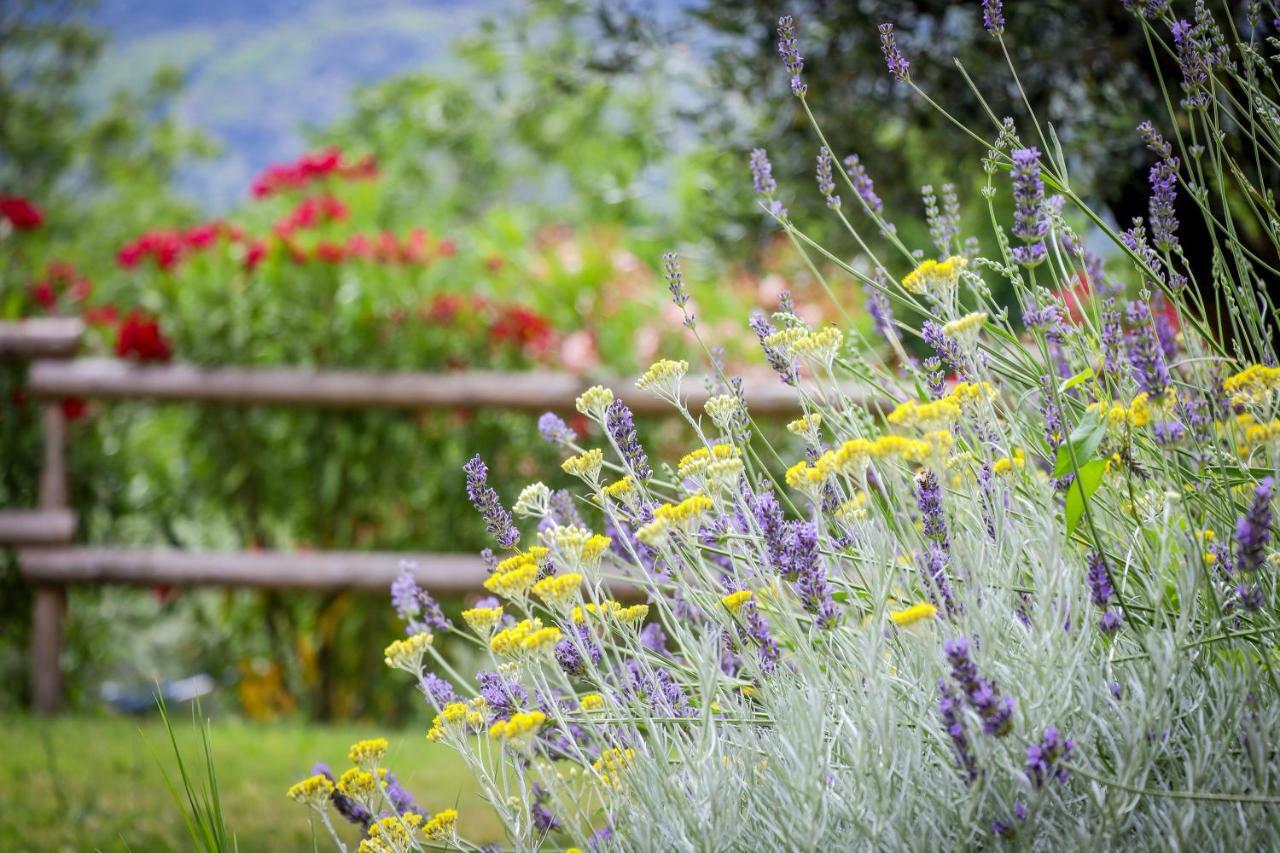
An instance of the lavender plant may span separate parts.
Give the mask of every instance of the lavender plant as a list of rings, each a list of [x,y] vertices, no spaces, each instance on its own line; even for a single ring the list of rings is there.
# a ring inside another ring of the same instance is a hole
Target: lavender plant
[[[395,599],[412,603],[410,635],[387,648],[387,663],[411,674],[438,715],[427,737],[457,749],[475,773],[516,849],[949,849],[990,846],[1239,849],[1280,845],[1280,661],[1274,477],[1280,469],[1280,367],[1276,367],[1276,310],[1262,283],[1277,272],[1238,238],[1246,221],[1280,249],[1270,170],[1280,161],[1280,123],[1270,51],[1278,47],[1253,3],[1242,31],[1198,2],[1184,21],[1169,3],[1126,3],[1141,20],[1155,57],[1177,57],[1183,98],[1134,132],[1155,154],[1150,219],[1118,232],[1075,194],[1053,127],[1028,114],[957,132],[986,153],[984,190],[998,253],[985,257],[955,233],[957,201],[925,191],[940,256],[903,244],[856,156],[839,157],[808,104],[796,21],[779,21],[779,51],[816,138],[818,191],[862,252],[851,263],[813,241],[784,211],[763,149],[751,152],[750,168],[762,205],[820,278],[833,266],[868,290],[885,347],[872,347],[849,327],[812,328],[789,310],[751,320],[768,362],[795,395],[797,448],[771,446],[753,427],[740,391],[714,395],[701,413],[685,403],[686,362],[658,361],[635,384],[669,403],[697,438],[679,461],[646,455],[626,406],[604,387],[585,392],[577,408],[600,427],[606,446],[579,448],[550,416],[543,431],[572,454],[564,463],[605,534],[554,508],[549,487],[531,484],[514,507],[528,534],[486,487],[482,462],[467,466],[473,498],[506,552],[484,585],[496,597],[463,613],[464,627],[434,622],[426,595],[400,580]],[[361,850],[470,849],[448,813],[429,819],[394,802],[377,749],[356,746],[353,783],[314,776],[298,797],[323,813],[357,801],[368,829]],[[1211,281],[1198,281],[1178,249],[1174,198],[1189,197],[1218,245]],[[435,651],[430,631],[455,633],[493,658],[475,684],[455,677]],[[916,90],[890,23],[878,30],[891,78]],[[1003,38],[1002,3],[974,5],[992,39]],[[918,335],[936,354],[917,365],[900,343]],[[677,304],[687,292],[674,258],[667,259]],[[996,304],[994,283],[1008,282],[1017,304]],[[1108,268],[1084,246],[1111,243]]]

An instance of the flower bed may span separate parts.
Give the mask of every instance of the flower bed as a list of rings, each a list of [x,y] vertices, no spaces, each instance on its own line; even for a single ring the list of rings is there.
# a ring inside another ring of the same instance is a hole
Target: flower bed
[[[1165,3],[1129,3],[1156,47],[1178,58],[1182,108],[1139,132],[1154,157],[1150,217],[1119,233],[1074,193],[1054,135],[1032,115],[957,132],[980,145],[996,253],[984,254],[960,235],[947,198],[928,209],[936,255],[903,244],[855,158],[843,172],[810,107],[793,19],[779,20],[779,49],[800,107],[818,135],[817,184],[831,211],[864,250],[853,264],[818,245],[788,215],[763,150],[750,157],[763,208],[806,258],[829,263],[870,290],[879,331],[875,346],[851,324],[811,326],[788,303],[751,323],[767,360],[805,408],[789,447],[764,440],[731,376],[699,413],[685,406],[686,361],[657,360],[636,385],[670,404],[697,437],[682,459],[648,457],[625,404],[600,387],[577,400],[597,446],[580,446],[550,418],[542,426],[567,451],[563,469],[581,482],[577,504],[534,482],[508,511],[478,456],[465,466],[466,491],[499,549],[486,588],[495,595],[450,620],[408,579],[392,590],[408,632],[386,649],[386,664],[407,673],[437,716],[426,737],[458,750],[520,849],[949,849],[1013,843],[1023,846],[1260,848],[1278,843],[1276,734],[1280,729],[1274,479],[1280,462],[1280,388],[1274,307],[1260,281],[1268,263],[1231,238],[1235,216],[1265,230],[1274,251],[1267,167],[1280,152],[1272,117],[1256,10],[1238,33],[1199,3],[1184,21]],[[452,810],[428,816],[401,802],[388,781],[386,742],[360,742],[345,775],[310,777],[289,793],[327,819],[330,807],[363,826],[362,851],[460,845]],[[1174,210],[1181,193],[1223,245],[1208,276],[1183,258]],[[492,662],[473,682],[456,676],[435,648],[444,635],[477,646]],[[891,78],[920,95],[890,23],[878,32]],[[893,405],[870,412],[845,397],[840,381],[853,376]],[[697,330],[675,258],[666,267],[673,300]],[[981,20],[994,40],[1003,37],[1003,5],[987,0]],[[617,602],[610,585],[623,579],[644,589],[644,602]],[[901,343],[920,336],[933,354],[916,364]],[[1236,133],[1257,168],[1232,160]],[[993,284],[1009,286],[1013,303],[996,303]],[[1086,246],[1107,242],[1107,266]]]

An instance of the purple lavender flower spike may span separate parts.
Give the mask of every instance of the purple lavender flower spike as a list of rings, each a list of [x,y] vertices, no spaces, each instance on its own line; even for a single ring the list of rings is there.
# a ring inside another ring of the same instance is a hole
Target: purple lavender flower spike
[[[1015,701],[1010,697],[1002,696],[996,683],[980,675],[970,656],[968,640],[962,636],[944,642],[944,651],[951,665],[951,678],[960,689],[971,708],[983,718],[983,733],[1000,737],[1007,735],[1012,730],[1012,715]]]
[[[787,71],[791,76],[791,89],[796,97],[804,97],[807,92],[807,86],[800,76],[803,69],[803,59],[798,52],[795,36],[795,26],[793,16],[787,15],[781,17],[778,21],[777,33],[778,37],[778,50]]]
[[[486,521],[486,529],[495,539],[500,547],[513,548],[518,543],[520,534],[513,522],[511,515],[503,506],[495,490],[487,484],[487,468],[480,456],[476,455],[463,468],[466,475],[467,494],[473,505]]]
[[[983,27],[993,36],[1000,36],[1004,32],[1005,24],[1002,0],[983,0]]]
[[[1046,728],[1040,742],[1027,747],[1026,774],[1033,787],[1038,790],[1051,780],[1055,780],[1060,784],[1066,784],[1070,776],[1067,766],[1072,759],[1075,747],[1073,739],[1069,737],[1063,739],[1055,727],[1050,726]]]
[[[896,39],[893,23],[886,22],[880,24],[878,28],[880,35],[881,48],[888,70],[894,78],[901,82],[908,81],[910,64],[896,44]]]
[[[1145,120],[1137,126],[1137,130],[1145,146],[1159,157],[1167,160],[1172,154],[1172,147],[1150,120]]]
[[[816,162],[816,178],[818,187],[826,202],[827,206],[833,209],[837,209],[842,205],[839,196],[835,194],[835,185],[833,175],[833,168],[834,158],[829,148],[823,146],[819,151]]]
[[[1179,165],[1179,159],[1175,157],[1167,157],[1153,166],[1149,173],[1149,181],[1153,190],[1149,201],[1149,218],[1153,243],[1159,250],[1177,252],[1179,244],[1175,233],[1179,225],[1175,209],[1177,193],[1177,172]]]
[[[563,446],[574,440],[575,434],[562,418],[551,412],[546,412],[539,418],[537,426],[542,437],[549,443]]]
[[[1234,569],[1241,579],[1235,590],[1238,602],[1245,610],[1260,610],[1266,600],[1261,586],[1254,578],[1266,561],[1266,550],[1271,538],[1270,529],[1275,518],[1271,504],[1275,494],[1275,486],[1273,477],[1267,477],[1260,481],[1255,489],[1254,496],[1248,511],[1237,520],[1235,531],[1236,548],[1234,558]]]
[[[433,673],[427,672],[419,685],[424,693],[436,708],[441,709],[457,700],[456,692],[451,684]]]
[[[1013,250],[1015,261],[1028,268],[1038,265],[1047,257],[1047,250],[1043,241],[1049,230],[1049,223],[1044,200],[1044,186],[1041,178],[1040,153],[1036,147],[1015,149],[1011,154],[1013,165],[1012,173],[1013,193],[1015,204],[1013,234],[1026,244]]]
[[[417,564],[407,561],[401,563],[401,573],[391,585],[390,593],[393,607],[400,618],[406,622],[406,633],[410,635],[431,631],[444,631],[453,626],[445,616],[439,604],[427,591],[418,586],[414,572]]]
[[[794,385],[798,380],[798,372],[796,364],[779,350],[765,344],[764,340],[774,333],[776,329],[767,319],[762,312],[757,311],[752,314],[749,324],[758,337],[763,351],[770,366],[778,375],[784,383]]]
[[[1105,609],[1109,604],[1114,591],[1109,578],[1108,568],[1104,557],[1097,551],[1089,553],[1087,578],[1092,602],[1097,606]]]
[[[663,257],[664,274],[675,305],[681,309],[684,317],[683,324],[690,329],[696,325],[696,317],[686,309],[689,297],[684,281],[678,255],[674,252],[666,252]]]
[[[963,703],[956,691],[949,686],[944,679],[939,678],[937,685],[940,696],[938,710],[951,741],[953,755],[957,764],[964,773],[967,782],[971,784],[978,778],[978,767],[970,746],[963,720]]]
[[[873,182],[856,154],[851,154],[844,159],[844,166],[858,195],[870,211],[879,215],[883,208],[883,203],[875,191]]]
[[[639,480],[647,480],[653,475],[645,453],[639,442],[631,410],[619,398],[615,398],[606,411],[605,422],[610,435],[616,444],[632,474]]]
[[[945,550],[950,550],[950,543],[942,501],[941,486],[935,473],[930,468],[924,468],[915,476],[916,504],[922,515],[925,536]]]

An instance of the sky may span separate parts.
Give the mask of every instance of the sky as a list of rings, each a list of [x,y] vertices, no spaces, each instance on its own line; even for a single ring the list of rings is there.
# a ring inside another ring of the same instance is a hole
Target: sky
[[[186,88],[176,108],[184,123],[204,131],[223,149],[220,158],[192,167],[181,179],[181,187],[212,214],[227,209],[247,195],[250,178],[269,163],[292,159],[306,149],[304,128],[325,125],[341,114],[354,87],[417,69],[441,67],[451,41],[473,30],[482,19],[514,6],[516,0],[242,0],[101,0],[91,19],[111,36],[101,64],[90,85],[89,100],[101,102],[117,89],[142,87],[156,70],[168,64],[184,70]]]

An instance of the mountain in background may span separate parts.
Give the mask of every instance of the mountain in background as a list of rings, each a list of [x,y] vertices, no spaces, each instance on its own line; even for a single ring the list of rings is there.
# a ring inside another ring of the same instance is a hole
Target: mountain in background
[[[324,126],[343,112],[352,88],[417,69],[443,67],[451,42],[470,32],[484,18],[514,7],[517,0],[417,0],[206,0],[194,3],[177,0],[102,0],[92,13],[92,21],[107,32],[111,38],[87,95],[100,104],[113,90],[142,87],[158,69],[168,64],[183,70],[187,86],[178,105],[179,118],[215,140],[223,150],[219,159],[194,165],[182,176],[181,187],[214,214],[247,197],[250,178],[268,163],[291,159],[305,148],[304,128]]]

